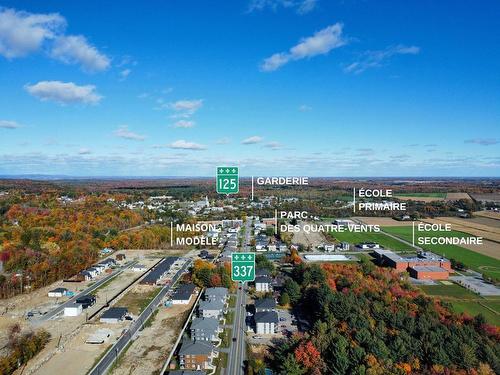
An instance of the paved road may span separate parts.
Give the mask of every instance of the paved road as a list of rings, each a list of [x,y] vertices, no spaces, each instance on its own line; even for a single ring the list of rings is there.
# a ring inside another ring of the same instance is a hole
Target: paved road
[[[246,317],[246,309],[245,307],[247,299],[245,289],[245,284],[243,284],[241,289],[237,289],[235,312],[233,327],[233,337],[236,337],[236,342],[231,342],[231,346],[229,355],[228,368],[225,374],[236,375],[244,374],[244,364],[246,353],[245,341],[246,337],[246,325],[245,321]],[[245,225],[245,236],[242,247],[239,251],[250,251],[250,247],[247,245],[250,241],[251,225],[251,221],[247,218]]]
[[[129,329],[120,337],[110,349],[101,359],[87,375],[98,375],[105,374],[118,357],[123,350],[129,343],[136,333],[140,330],[143,325],[151,316],[171,288],[187,270],[191,263],[191,259],[185,259],[185,263],[174,276],[169,284],[163,287],[159,293],[150,303],[140,315],[131,325]]]
[[[129,263],[125,266],[118,269],[102,279],[96,282],[88,288],[74,296],[65,302],[54,309],[41,316],[33,318],[31,320],[33,324],[41,323],[48,320],[53,318],[63,312],[65,307],[70,305],[77,299],[81,297],[90,293],[98,288],[105,283],[114,278],[129,268],[136,264],[139,261],[134,261]]]

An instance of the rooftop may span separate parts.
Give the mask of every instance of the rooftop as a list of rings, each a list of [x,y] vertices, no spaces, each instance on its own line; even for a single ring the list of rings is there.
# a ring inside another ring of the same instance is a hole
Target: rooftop
[[[278,315],[275,311],[271,311],[269,312],[259,312],[255,313],[254,318],[255,322],[258,323],[278,323],[279,319],[278,320]]]

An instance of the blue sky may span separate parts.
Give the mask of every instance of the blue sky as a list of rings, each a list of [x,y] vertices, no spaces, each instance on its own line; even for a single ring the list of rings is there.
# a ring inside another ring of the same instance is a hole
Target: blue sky
[[[249,0],[220,2],[194,1],[135,2],[69,1],[0,1],[0,174],[55,174],[95,176],[152,176],[213,175],[216,165],[238,164],[242,175],[377,176],[500,176],[500,34],[499,30],[500,4],[496,1],[452,1]]]

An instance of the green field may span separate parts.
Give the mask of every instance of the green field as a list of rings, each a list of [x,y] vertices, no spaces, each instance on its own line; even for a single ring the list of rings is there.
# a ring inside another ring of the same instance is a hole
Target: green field
[[[422,248],[443,256],[449,259],[452,258],[463,263],[468,267],[487,276],[497,279],[500,278],[500,260],[495,259],[455,245],[423,245]],[[412,226],[399,226],[397,227],[384,227],[383,230],[388,233],[395,235],[410,242],[412,241]],[[462,232],[454,231],[449,232],[426,232],[424,236],[433,237],[469,237],[470,235]],[[416,230],[415,235],[415,244],[417,245],[418,232]]]
[[[398,197],[420,197],[439,198],[446,198],[447,194],[445,193],[433,192],[435,193],[416,192],[414,193],[398,193],[393,196]]]
[[[425,293],[430,296],[437,297],[452,304],[451,305],[456,313],[466,313],[471,316],[482,314],[490,324],[500,325],[500,298],[496,297],[482,297],[475,294],[460,285],[455,284],[449,285],[440,284],[438,285],[423,285],[418,287]]]
[[[425,293],[432,296],[447,297],[455,298],[460,299],[477,299],[478,297],[477,295],[465,288],[456,284],[449,285],[445,285],[439,284],[441,285],[425,285],[419,286]]]
[[[390,237],[382,233],[378,233],[368,232],[364,233],[350,232],[347,231],[342,233],[338,232],[330,232],[331,236],[342,242],[347,242],[352,244],[356,244],[364,242],[376,242],[385,248],[390,249],[396,251],[416,251],[411,246],[403,243],[396,239]]]
[[[496,314],[488,309],[484,307],[476,301],[451,301],[453,307],[456,312],[461,313],[466,313],[469,315],[473,316],[481,314],[485,317],[488,322],[495,325],[500,326],[500,315]]]

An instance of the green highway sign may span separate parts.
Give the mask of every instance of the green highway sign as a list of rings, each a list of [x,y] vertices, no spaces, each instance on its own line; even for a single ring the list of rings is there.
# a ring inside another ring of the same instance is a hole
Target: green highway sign
[[[239,191],[239,172],[238,167],[231,167],[225,166],[227,167],[217,167],[216,178],[216,189],[217,193],[221,194],[225,194],[238,193]]]
[[[231,254],[231,276],[233,281],[239,281],[243,282],[248,281],[255,281],[255,253],[243,252],[236,252]]]

